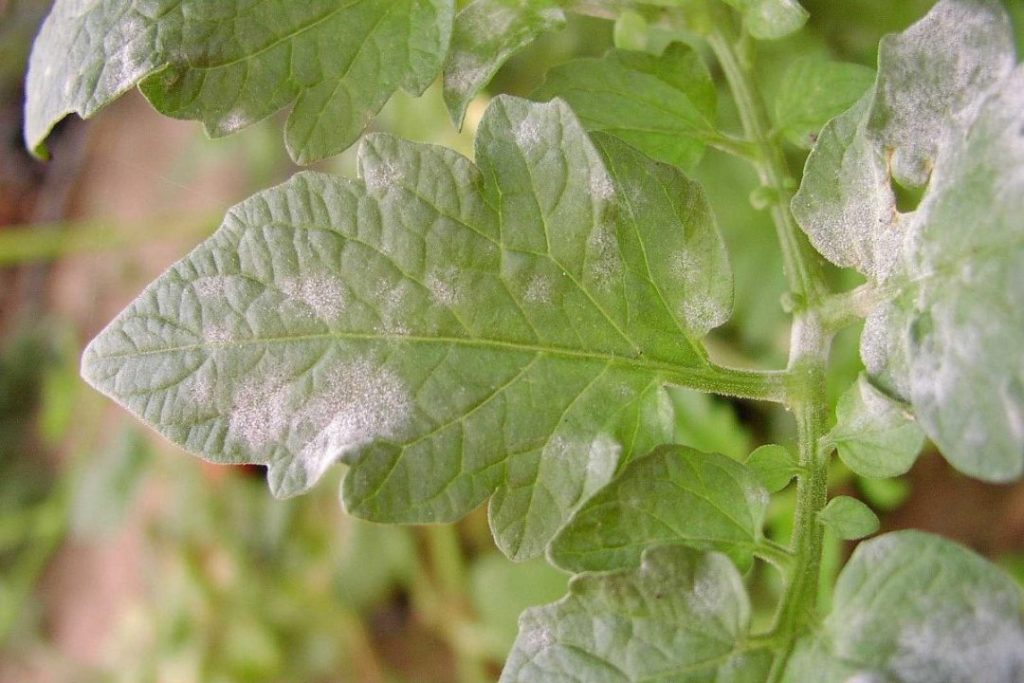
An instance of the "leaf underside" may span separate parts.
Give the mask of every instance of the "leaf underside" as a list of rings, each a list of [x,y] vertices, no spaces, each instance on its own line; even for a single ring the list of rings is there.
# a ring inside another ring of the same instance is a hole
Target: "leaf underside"
[[[449,46],[454,11],[453,0],[314,0],[310,1],[272,0],[257,3],[213,2],[206,0],[97,0],[58,0],[36,39],[28,71],[25,137],[29,148],[44,155],[43,142],[53,125],[72,112],[87,118],[137,84],[156,109],[171,117],[201,120],[210,135],[227,135],[294,103],[284,133],[291,158],[305,164],[340,152],[353,143],[388,99],[400,87],[418,95],[437,77]]]
[[[792,205],[795,215],[817,249],[837,265],[858,268],[885,297],[869,316],[861,340],[861,354],[873,382],[894,397],[911,404],[922,428],[958,470],[986,480],[1008,481],[1024,473],[1024,354],[1017,352],[1024,318],[1024,248],[1024,67],[1016,65],[1009,19],[996,0],[943,0],[918,24],[881,42],[877,84],[856,106],[827,125],[807,163],[803,183]],[[916,210],[898,212],[892,182],[926,191]]]
[[[995,566],[961,546],[936,536],[911,530],[887,534],[859,544],[836,584],[832,611],[824,621],[820,633],[799,643],[785,676],[786,683],[802,683],[809,680],[831,683],[854,681],[899,681],[903,683],[1016,683],[1024,678],[1024,614],[1020,590],[1012,579]]]
[[[265,463],[276,495],[293,495],[311,487],[331,463],[341,458],[351,466],[343,485],[343,501],[354,514],[378,521],[427,522],[455,520],[492,495],[489,514],[496,539],[507,555],[519,558],[537,555],[580,503],[605,484],[628,458],[671,440],[673,421],[662,384],[709,372],[700,337],[726,319],[731,302],[731,278],[723,245],[699,187],[668,166],[658,165],[610,137],[591,142],[565,103],[536,104],[503,96],[490,105],[477,138],[476,166],[450,150],[379,136],[368,137],[361,148],[359,181],[306,172],[233,208],[217,233],[153,284],[88,347],[83,360],[84,377],[174,441],[213,461]]]
[[[725,556],[678,547],[648,549],[639,568],[622,572],[580,575],[571,582],[569,595],[559,602],[526,610],[520,618],[520,633],[506,663],[500,683],[578,683],[628,683],[646,681],[676,681],[680,683],[711,683],[718,680],[733,683],[758,683],[765,680],[772,660],[770,651],[753,649],[744,642],[750,626],[750,604],[738,571]]]

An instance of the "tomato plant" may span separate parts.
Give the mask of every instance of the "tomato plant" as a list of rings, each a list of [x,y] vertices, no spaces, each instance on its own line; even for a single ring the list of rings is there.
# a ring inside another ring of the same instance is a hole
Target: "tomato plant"
[[[860,543],[834,583],[830,610],[818,608],[824,533],[853,541],[876,533],[879,520],[863,502],[827,492],[833,454],[862,477],[889,479],[908,471],[928,438],[960,473],[995,483],[1016,480],[1024,469],[1024,358],[1015,345],[1023,327],[1024,67],[1017,65],[1010,17],[996,0],[942,0],[919,22],[879,44],[878,71],[812,56],[794,59],[768,102],[753,69],[762,46],[797,33],[809,15],[795,0],[476,0],[458,11],[453,0],[358,1],[58,0],[36,42],[29,70],[25,140],[41,156],[48,130],[69,112],[88,116],[136,85],[160,112],[201,121],[212,135],[225,135],[291,105],[284,133],[289,154],[302,165],[336,154],[360,139],[357,179],[306,171],[231,208],[218,232],[154,282],[90,344],[81,363],[84,378],[169,439],[216,463],[262,463],[275,496],[306,492],[334,463],[345,463],[342,502],[351,514],[378,522],[433,523],[456,521],[486,500],[495,543],[514,561],[540,556],[575,576],[563,601],[525,611],[502,681],[1018,681],[1024,678],[1024,625],[1020,590],[1002,571],[951,541],[912,530],[883,534]],[[709,352],[706,335],[730,319],[734,297],[731,261],[704,189],[689,176],[709,147],[748,162],[761,183],[749,199],[771,216],[782,255],[792,333],[786,367],[732,367]],[[614,20],[617,50],[555,66],[531,99],[497,95],[479,123],[473,161],[450,150],[363,131],[397,88],[420,94],[442,73],[446,102],[456,125],[505,60],[573,13]],[[784,406],[795,422],[793,444],[765,444],[743,459],[691,449],[677,440],[675,387]],[[864,371],[832,408],[827,390],[833,337],[860,321]],[[755,627],[743,574],[757,561],[774,566],[784,585],[771,625]],[[796,483],[792,539],[776,543],[762,528],[772,496]],[[718,72],[738,115],[738,131],[719,123]],[[836,288],[832,265],[859,275],[861,285]],[[786,150],[810,147],[802,174],[794,175]]]

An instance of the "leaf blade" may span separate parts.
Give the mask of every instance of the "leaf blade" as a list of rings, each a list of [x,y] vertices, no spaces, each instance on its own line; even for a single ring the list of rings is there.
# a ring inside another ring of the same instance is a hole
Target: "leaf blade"
[[[594,147],[566,105],[498,98],[480,127],[476,165],[449,150],[373,135],[362,145],[359,182],[306,172],[231,209],[221,229],[148,289],[89,346],[83,358],[83,376],[185,448],[221,462],[263,462],[274,493],[289,496],[309,488],[339,457],[350,465],[342,496],[351,512],[380,521],[442,521],[456,519],[491,496],[491,526],[504,552],[522,558],[537,555],[578,504],[607,482],[622,461],[670,439],[674,425],[661,388],[668,379],[715,376],[699,341],[712,320],[683,317],[688,300],[704,297],[708,287],[681,288],[666,267],[652,271],[641,245],[663,229],[666,244],[713,246],[719,239],[699,188],[664,166],[657,173],[678,192],[643,196],[647,167],[630,149],[613,142]],[[688,201],[693,211],[678,214],[675,201]],[[728,271],[707,270],[707,279],[728,277]],[[614,176],[603,159],[616,159]]]
[[[452,0],[401,0],[390,3],[337,0],[325,0],[297,5],[282,0],[245,7],[226,7],[193,0],[162,8],[127,4],[110,0],[85,5],[78,0],[59,0],[45,22],[33,50],[28,75],[25,138],[30,149],[41,155],[48,131],[67,114],[76,113],[87,118],[137,84],[156,108],[169,116],[201,120],[210,135],[226,135],[295,103],[285,132],[291,158],[305,164],[341,151],[353,142],[398,86],[419,94],[436,77],[448,47],[454,10]],[[382,61],[374,52],[376,43],[386,44],[398,53]]]

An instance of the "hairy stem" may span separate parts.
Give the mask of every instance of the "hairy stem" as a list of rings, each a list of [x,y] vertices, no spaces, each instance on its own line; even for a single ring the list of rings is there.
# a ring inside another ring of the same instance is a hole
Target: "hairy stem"
[[[796,302],[790,345],[789,371],[794,379],[785,404],[793,412],[797,426],[801,473],[798,478],[796,520],[791,546],[794,557],[784,595],[777,611],[774,632],[785,645],[777,655],[769,680],[776,681],[782,676],[795,640],[814,620],[820,577],[823,530],[816,517],[827,501],[827,458],[821,455],[817,445],[828,426],[825,372],[834,327],[823,324],[822,302],[828,295],[819,261],[796,224],[789,207],[795,183],[787,167],[781,147],[770,135],[771,127],[763,101],[753,81],[750,68],[738,54],[731,15],[722,9],[707,38],[724,72],[737,105],[745,135],[759,150],[754,164],[762,185],[768,188],[774,200],[770,210],[782,251],[787,280]]]

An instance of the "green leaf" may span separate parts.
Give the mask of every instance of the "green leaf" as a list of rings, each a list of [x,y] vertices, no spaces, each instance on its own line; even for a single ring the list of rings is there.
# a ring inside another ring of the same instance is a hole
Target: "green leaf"
[[[418,95],[436,78],[448,49],[454,11],[453,0],[330,0],[229,3],[189,0],[139,3],[120,0],[58,0],[36,39],[28,72],[25,139],[36,154],[45,155],[43,142],[53,125],[73,112],[87,118],[137,84],[156,109],[172,117],[201,120],[210,136],[223,136],[259,120],[294,102],[284,134],[289,152],[298,163],[309,163],[342,151],[354,142],[395,90],[400,87]]]
[[[799,473],[800,469],[795,458],[787,448],[776,444],[768,444],[755,449],[748,457],[745,463],[748,468],[753,471],[770,493],[776,493],[786,488],[794,477]]]
[[[856,540],[876,533],[881,525],[876,514],[861,501],[848,496],[836,496],[818,514],[819,521],[843,540]]]
[[[861,375],[856,383],[841,396],[836,409],[837,424],[823,439],[823,443],[834,445],[844,463],[860,476],[885,479],[905,474],[915,462],[924,443],[924,434],[903,406],[876,389],[865,376]]]
[[[726,255],[707,202],[696,183],[605,136],[595,148],[565,103],[537,104],[504,96],[493,101],[477,137],[476,166],[452,151],[377,135],[361,146],[359,182],[308,172],[235,206],[217,233],[148,288],[85,351],[82,373],[89,381],[183,447],[216,461],[266,463],[272,491],[284,497],[309,489],[338,458],[350,465],[342,497],[351,512],[376,521],[431,522],[457,519],[492,495],[489,516],[503,551],[517,559],[537,555],[580,503],[605,484],[630,456],[670,440],[674,424],[662,387],[667,381],[709,389],[748,375],[711,366],[698,339],[727,317],[732,288]]]
[[[562,28],[567,20],[555,0],[476,0],[457,14],[452,37],[451,51],[444,69],[444,97],[454,122],[461,125],[470,102],[509,58],[543,33]]]
[[[846,681],[899,681],[903,683],[1015,683],[1024,677],[1024,627],[1021,592],[1009,576],[974,553],[945,539],[916,531],[900,531],[861,543],[840,575],[835,591],[832,612],[825,620],[816,642],[805,639],[791,660],[784,681],[798,683],[810,680],[834,683]]]
[[[500,683],[569,683],[577,681],[623,683],[658,680],[693,683],[715,680],[722,683],[753,683],[765,680],[772,659],[769,652],[754,649],[747,642],[751,608],[739,573],[725,556],[678,547],[647,550],[640,569],[614,573],[581,575],[571,582],[569,595],[557,603],[527,610],[520,618],[520,633],[503,671]]]
[[[762,526],[768,502],[768,494],[752,472],[740,463],[717,453],[705,453],[681,446],[663,446],[644,457],[635,460],[607,486],[587,501],[552,542],[548,556],[559,567],[575,572],[633,567],[638,566],[643,550],[656,545],[682,544],[701,549],[714,549],[726,552],[742,566],[749,565],[754,548],[761,539]]]
[[[793,203],[793,212],[817,249],[837,265],[854,267],[867,276],[880,301],[867,318],[860,351],[872,381],[891,396],[910,403],[922,428],[957,470],[986,480],[1006,482],[1024,473],[1024,354],[1013,353],[1024,325],[1024,309],[1016,303],[1024,297],[1024,246],[1019,222],[1024,209],[1024,67],[1016,67],[1009,18],[995,0],[941,0],[925,18],[904,33],[882,40],[876,86],[856,106],[827,125],[807,163],[803,183]],[[928,186],[916,210],[899,212],[891,182],[914,188]]]
[[[731,5],[743,13],[745,27],[752,37],[764,40],[772,40],[784,37],[800,29],[804,24],[809,16],[806,10],[795,0],[724,0],[727,4]]]
[[[620,13],[614,24],[613,38],[615,47],[620,49],[642,51],[646,49],[648,44],[648,24],[643,15],[635,11],[626,9]]]
[[[808,56],[793,61],[784,74],[775,98],[775,127],[792,143],[803,148],[811,148],[818,133],[827,122],[853,105],[874,82],[874,70],[857,64],[825,61],[815,56]]]
[[[707,140],[716,137],[714,125],[716,106],[715,87],[701,58],[691,48],[675,42],[660,57],[635,51],[611,50],[604,57],[577,59],[558,66],[548,72],[544,82],[532,95],[533,99],[545,100],[560,96],[570,104],[588,130],[606,132],[630,144],[655,159],[690,170],[695,167],[703,155]]]

